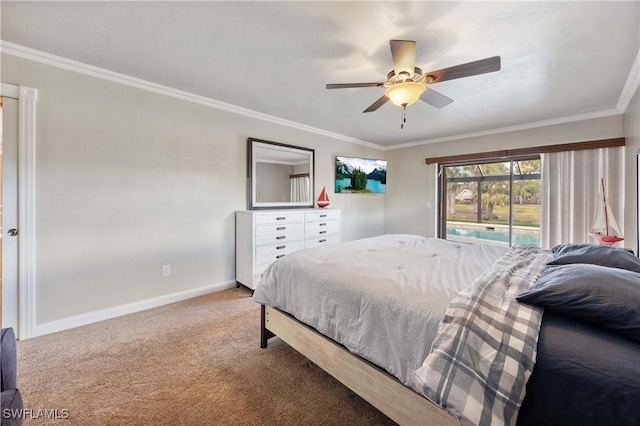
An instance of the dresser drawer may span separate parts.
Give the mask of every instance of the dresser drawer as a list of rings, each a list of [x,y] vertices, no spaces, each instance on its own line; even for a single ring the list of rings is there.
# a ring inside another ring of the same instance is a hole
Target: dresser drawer
[[[290,253],[304,248],[304,241],[300,240],[300,241],[256,247],[256,265],[260,265],[272,262]]]
[[[274,244],[286,242],[290,242],[304,239],[304,225],[301,223],[282,223],[278,224],[256,226],[256,245],[258,246]]]
[[[300,209],[280,210],[260,210],[240,211],[236,212],[236,233],[235,237],[236,259],[236,281],[252,290],[256,289],[266,269],[276,261],[296,251],[309,247],[315,247],[340,243],[341,221],[340,209]]]
[[[304,213],[277,212],[271,213],[260,213],[255,216],[256,225],[272,224],[285,223],[302,223],[304,220]]]
[[[338,221],[324,221],[320,222],[311,222],[305,223],[305,239],[317,237],[322,236],[328,236],[337,235],[339,232],[339,227],[340,225]]]
[[[330,220],[338,220],[340,217],[340,212],[335,210],[331,211],[330,209],[326,211],[309,212],[305,213],[305,222],[327,221]]]
[[[340,242],[340,237],[336,235],[329,237],[319,237],[307,239],[305,241],[305,248],[311,248],[321,246],[336,244]]]

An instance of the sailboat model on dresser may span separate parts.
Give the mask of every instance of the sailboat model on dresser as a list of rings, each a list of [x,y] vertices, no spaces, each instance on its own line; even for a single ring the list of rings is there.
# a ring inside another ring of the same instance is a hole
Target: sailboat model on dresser
[[[591,226],[590,235],[598,240],[599,243],[603,245],[611,245],[624,239],[617,223],[606,199],[606,196],[604,184],[604,179],[601,179],[601,183],[594,218]]]
[[[324,186],[321,192],[317,201],[317,206],[321,208],[323,208],[329,205],[329,199]]]

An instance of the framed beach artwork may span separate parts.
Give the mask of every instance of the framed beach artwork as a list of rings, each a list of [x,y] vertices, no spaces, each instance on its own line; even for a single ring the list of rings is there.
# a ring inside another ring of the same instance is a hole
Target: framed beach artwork
[[[377,194],[386,194],[387,160],[338,156],[337,155],[335,165],[335,193],[354,193]]]

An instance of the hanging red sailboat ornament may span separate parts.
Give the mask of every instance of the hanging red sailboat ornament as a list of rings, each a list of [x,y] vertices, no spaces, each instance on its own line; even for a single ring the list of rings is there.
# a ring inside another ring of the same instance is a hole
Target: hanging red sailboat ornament
[[[604,184],[604,179],[601,179],[601,183],[594,217],[591,228],[590,235],[598,240],[601,245],[611,245],[624,239],[612,212],[607,202]]]
[[[317,206],[321,208],[323,208],[329,205],[329,199],[324,186],[321,192],[317,201]]]

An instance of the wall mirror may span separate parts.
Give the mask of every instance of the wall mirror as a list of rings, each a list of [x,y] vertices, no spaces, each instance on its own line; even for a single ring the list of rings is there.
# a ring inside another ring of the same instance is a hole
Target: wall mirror
[[[257,139],[248,138],[248,203],[249,209],[304,208],[314,207],[314,149],[305,148]]]

